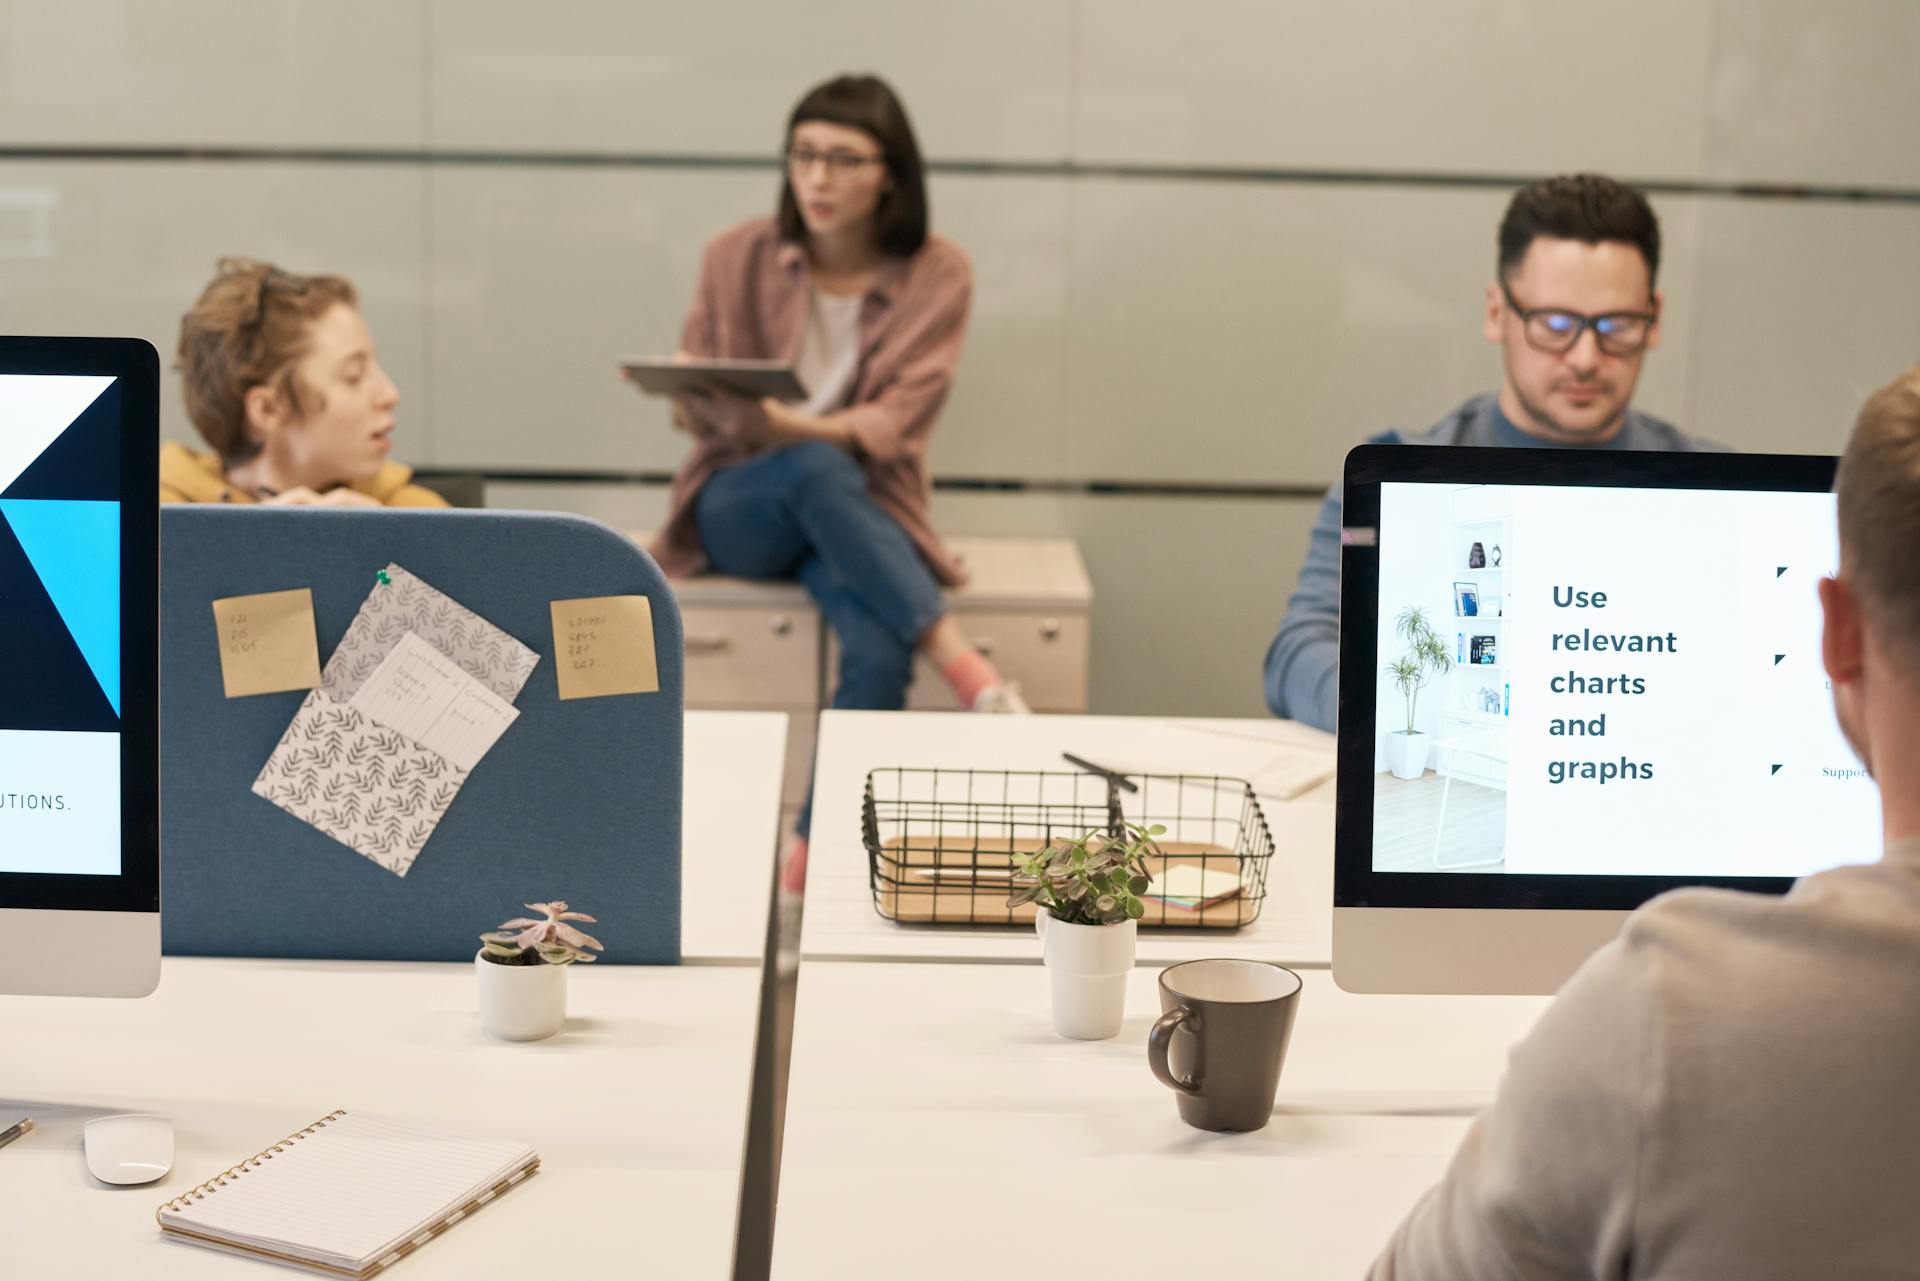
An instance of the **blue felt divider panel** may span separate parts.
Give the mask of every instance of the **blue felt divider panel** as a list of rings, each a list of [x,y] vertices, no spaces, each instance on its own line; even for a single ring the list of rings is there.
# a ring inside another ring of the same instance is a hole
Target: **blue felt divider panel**
[[[573,516],[491,511],[349,511],[169,506],[162,517],[162,917],[164,950],[170,954],[408,960],[468,960],[478,948],[478,934],[524,912],[521,904],[560,898],[599,919],[589,930],[606,945],[605,960],[673,965],[680,953],[683,635],[677,604],[664,576],[642,549],[604,525]],[[402,566],[537,651],[541,660],[514,704],[521,715],[476,768],[403,879],[249,791],[305,695],[303,691],[225,699],[212,600],[269,591],[311,588],[323,666],[388,562]],[[659,693],[558,700],[549,602],[606,595],[646,595],[651,601],[660,683]]]

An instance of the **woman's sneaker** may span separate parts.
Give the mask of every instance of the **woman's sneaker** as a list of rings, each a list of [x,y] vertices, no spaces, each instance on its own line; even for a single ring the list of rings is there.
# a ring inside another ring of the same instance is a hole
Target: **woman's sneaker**
[[[971,710],[976,713],[995,714],[1030,715],[1032,710],[1021,697],[1017,684],[1003,683],[984,688],[974,701]]]

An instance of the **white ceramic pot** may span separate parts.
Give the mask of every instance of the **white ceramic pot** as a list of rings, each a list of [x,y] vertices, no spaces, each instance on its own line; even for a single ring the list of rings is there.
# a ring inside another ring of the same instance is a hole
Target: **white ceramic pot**
[[[568,966],[545,964],[515,966],[499,964],[486,959],[484,947],[475,957],[481,1020],[484,1031],[495,1038],[514,1041],[532,1041],[552,1036],[562,1028],[566,1015],[566,987]]]
[[[1043,908],[1035,917],[1050,981],[1053,1025],[1060,1036],[1093,1041],[1117,1036],[1123,1023],[1127,979],[1135,961],[1138,923],[1132,920],[1104,927],[1061,922]]]
[[[1429,736],[1420,732],[1393,731],[1389,736],[1389,757],[1391,770],[1395,777],[1407,780],[1416,780],[1424,774],[1429,750]]]

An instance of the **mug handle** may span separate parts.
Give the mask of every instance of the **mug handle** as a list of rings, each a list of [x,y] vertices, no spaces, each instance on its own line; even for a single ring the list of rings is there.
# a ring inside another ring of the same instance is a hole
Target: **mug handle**
[[[1168,1087],[1185,1094],[1198,1095],[1202,1090],[1197,1076],[1182,1080],[1173,1077],[1168,1060],[1169,1047],[1175,1030],[1194,1017],[1194,1012],[1190,1007],[1180,1006],[1164,1014],[1153,1024],[1148,1036],[1148,1056],[1151,1069],[1156,1078]]]

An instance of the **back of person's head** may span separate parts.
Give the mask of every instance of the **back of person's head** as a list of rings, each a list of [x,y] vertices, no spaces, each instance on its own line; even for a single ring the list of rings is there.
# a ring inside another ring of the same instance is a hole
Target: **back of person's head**
[[[1547,178],[1529,184],[1513,194],[1498,231],[1498,272],[1503,281],[1519,266],[1535,238],[1546,237],[1596,244],[1609,241],[1623,242],[1638,249],[1647,265],[1649,291],[1656,280],[1660,254],[1659,223],[1646,199],[1639,192],[1605,175],[1573,174]]]
[[[1914,365],[1864,403],[1836,476],[1842,576],[1849,582],[1868,623],[1894,660],[1920,681],[1920,364]]]
[[[259,444],[249,436],[245,398],[251,388],[267,385],[283,398],[296,416],[308,411],[314,394],[294,376],[294,364],[306,353],[309,327],[335,305],[357,305],[356,288],[338,275],[297,275],[256,260],[230,256],[219,260],[215,276],[182,319],[177,358],[188,418],[226,466],[241,462],[258,452]]]
[[[788,119],[786,143],[790,144],[794,128],[803,123],[817,121],[860,130],[872,136],[882,149],[891,182],[874,212],[874,231],[880,249],[903,257],[915,253],[925,244],[928,230],[928,211],[923,164],[915,135],[902,103],[889,85],[876,76],[845,74],[828,80],[805,93]],[[789,178],[783,180],[777,220],[783,237],[798,241],[805,236],[805,227]]]

